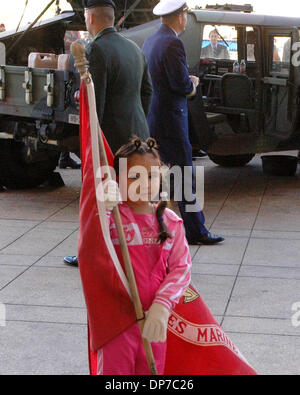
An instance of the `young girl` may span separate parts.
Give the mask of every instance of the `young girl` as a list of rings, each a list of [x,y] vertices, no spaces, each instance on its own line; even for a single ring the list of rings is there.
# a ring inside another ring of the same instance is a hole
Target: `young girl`
[[[119,204],[119,208],[138,289],[143,308],[146,313],[146,320],[142,336],[152,343],[152,347],[158,374],[164,374],[164,370],[166,351],[166,337],[169,315],[190,283],[191,273],[191,260],[188,244],[186,240],[182,221],[175,213],[168,209],[166,201],[161,201],[157,204],[152,204],[153,195],[159,191],[160,183],[159,168],[161,164],[157,149],[155,140],[149,139],[143,143],[139,138],[134,138],[131,142],[121,148],[115,155],[114,165],[121,191],[121,197],[127,196],[127,200]],[[144,375],[150,373],[148,367],[138,323],[137,323],[103,347],[98,353],[98,374],[109,375]],[[122,256],[113,216],[109,215],[111,237],[119,259],[122,264]],[[127,159],[127,168],[119,171],[120,160]],[[144,177],[139,177],[135,170],[138,165],[143,171]],[[106,206],[111,208],[118,203],[107,201]],[[138,181],[145,187],[135,188]]]

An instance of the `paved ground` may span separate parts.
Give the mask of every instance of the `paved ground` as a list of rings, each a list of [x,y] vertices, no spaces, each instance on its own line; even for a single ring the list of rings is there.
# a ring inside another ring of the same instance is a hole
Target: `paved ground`
[[[206,182],[205,187],[207,224],[211,230],[226,237],[224,245],[209,247],[191,247],[194,262],[193,281],[208,305],[227,333],[245,356],[260,374],[300,374],[300,327],[292,326],[292,305],[300,300],[300,194],[299,169],[296,177],[289,178],[265,177],[262,172],[260,159],[258,155],[250,165],[242,169],[221,169],[205,158],[197,163],[205,165]],[[80,190],[80,171],[67,170],[61,172],[67,187],[54,190],[47,188],[25,191],[10,191],[0,194],[0,300],[6,307],[6,327],[0,327],[0,374],[88,374],[86,346],[86,317],[78,270],[64,266],[62,262],[63,255],[75,253],[78,233],[78,205]]]

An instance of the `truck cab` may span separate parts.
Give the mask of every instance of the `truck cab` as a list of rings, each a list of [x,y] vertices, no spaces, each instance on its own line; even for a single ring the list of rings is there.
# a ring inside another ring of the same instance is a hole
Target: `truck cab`
[[[205,112],[213,127],[213,135],[207,147],[201,147],[201,124],[198,129],[198,142],[201,148],[207,150],[211,159],[216,163],[224,165],[245,164],[255,153],[298,149],[300,145],[299,132],[299,95],[300,69],[295,63],[295,53],[294,49],[298,48],[300,18],[277,17],[237,12],[191,10],[191,23],[188,34],[200,24],[200,37],[197,55],[194,51],[189,60],[191,68],[198,72],[201,82],[201,93]],[[210,37],[218,41],[218,47],[223,46],[218,54],[211,50]],[[197,113],[193,107],[194,125],[197,130]],[[236,64],[240,69],[235,70]]]
[[[300,149],[299,101],[300,71],[298,58],[300,45],[299,38],[300,18],[280,17],[252,13],[252,7],[248,5],[244,6],[225,5],[227,6],[208,6],[208,9],[193,9],[189,11],[187,29],[180,37],[185,45],[190,74],[199,76],[200,84],[196,98],[189,101],[190,119],[190,139],[194,148],[204,150],[215,163],[225,166],[241,166],[247,164],[256,153],[260,153]],[[135,28],[123,33],[142,47],[145,38],[159,27],[161,21],[157,20]],[[238,71],[234,68],[238,64]]]

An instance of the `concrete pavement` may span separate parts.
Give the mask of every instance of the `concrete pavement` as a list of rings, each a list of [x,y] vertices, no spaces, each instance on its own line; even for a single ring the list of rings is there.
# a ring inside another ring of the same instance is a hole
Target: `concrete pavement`
[[[300,300],[300,193],[299,168],[296,177],[287,178],[263,176],[260,157],[256,157],[246,168],[228,169],[217,167],[207,159],[200,159],[197,164],[205,166],[205,213],[210,230],[227,238],[223,245],[191,247],[193,259],[193,282],[210,308],[229,336],[259,374],[300,374],[300,317],[296,317],[291,307]],[[42,188],[24,191],[7,191],[0,194],[0,304],[6,311],[6,325],[2,327],[0,318],[0,374],[88,374],[86,335],[86,314],[78,270],[64,265],[61,261],[66,254],[76,254],[78,230],[78,207],[80,191],[80,171],[63,169],[62,174],[66,186],[60,189]]]

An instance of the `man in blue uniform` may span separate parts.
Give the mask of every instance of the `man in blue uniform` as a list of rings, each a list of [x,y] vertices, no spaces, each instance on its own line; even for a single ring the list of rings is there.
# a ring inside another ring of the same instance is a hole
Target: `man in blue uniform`
[[[153,98],[148,118],[148,122],[151,136],[157,140],[161,156],[164,163],[171,166],[180,166],[183,175],[183,168],[188,166],[191,172],[193,168],[192,157],[192,148],[189,140],[188,127],[188,112],[187,99],[196,95],[196,88],[200,80],[194,76],[189,76],[184,46],[178,35],[184,31],[187,23],[187,8],[185,0],[161,0],[152,12],[156,15],[161,16],[162,23],[158,31],[147,38],[142,49],[147,59],[153,86]],[[178,202],[179,209],[185,225],[187,241],[191,244],[215,244],[223,241],[223,238],[212,234],[206,229],[204,216],[200,208],[195,212],[188,212],[187,205],[197,205],[196,198],[188,202],[183,192],[182,200]],[[189,187],[195,195],[195,187],[194,183]]]

